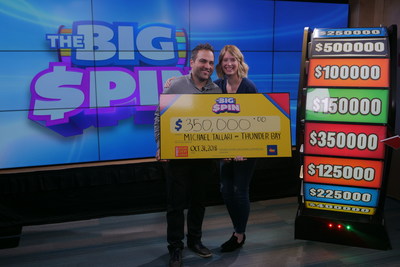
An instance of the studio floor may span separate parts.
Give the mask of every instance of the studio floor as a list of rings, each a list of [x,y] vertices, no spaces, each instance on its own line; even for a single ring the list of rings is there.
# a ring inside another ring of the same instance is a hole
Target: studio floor
[[[252,202],[251,213],[248,226],[246,243],[241,250],[229,253],[219,253],[219,246],[230,237],[232,232],[230,220],[224,205],[207,207],[203,233],[203,243],[213,251],[213,257],[206,259],[200,258],[187,249],[184,250],[184,266],[309,266],[400,266],[400,201],[387,198],[385,206],[385,218],[387,231],[391,241],[392,250],[381,250],[294,239],[294,224],[297,207],[297,197]],[[23,227],[20,243],[18,247],[0,250],[0,266],[30,267],[41,266],[51,267],[56,266],[137,266],[148,267],[167,266],[169,258],[166,246],[166,233],[165,212],[109,217],[80,221]]]

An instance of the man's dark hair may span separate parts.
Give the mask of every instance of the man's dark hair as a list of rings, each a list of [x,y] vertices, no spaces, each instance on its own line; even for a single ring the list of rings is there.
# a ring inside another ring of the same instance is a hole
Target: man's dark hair
[[[197,45],[192,51],[191,54],[191,58],[194,62],[197,57],[198,51],[203,50],[208,50],[212,52],[214,55],[214,50],[212,46],[210,44],[206,43],[205,44],[201,44]]]

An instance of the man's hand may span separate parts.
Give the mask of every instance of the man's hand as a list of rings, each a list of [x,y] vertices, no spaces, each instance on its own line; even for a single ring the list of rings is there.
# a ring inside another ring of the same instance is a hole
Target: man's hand
[[[162,162],[166,162],[170,160],[162,159],[160,157],[160,151],[161,150],[157,149],[156,156],[156,160]]]

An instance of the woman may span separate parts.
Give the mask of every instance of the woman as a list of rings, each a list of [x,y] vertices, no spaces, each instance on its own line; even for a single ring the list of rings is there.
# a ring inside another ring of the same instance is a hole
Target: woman
[[[233,224],[234,231],[230,239],[221,245],[221,252],[230,252],[242,247],[246,240],[245,232],[250,211],[249,189],[249,185],[255,170],[256,159],[246,159],[241,156],[237,156],[233,159],[225,159],[220,161],[220,190]],[[224,92],[229,94],[236,93],[257,93],[258,91],[254,83],[247,78],[248,66],[244,61],[244,57],[240,50],[235,45],[225,45],[221,51],[216,69],[219,79],[214,81]]]

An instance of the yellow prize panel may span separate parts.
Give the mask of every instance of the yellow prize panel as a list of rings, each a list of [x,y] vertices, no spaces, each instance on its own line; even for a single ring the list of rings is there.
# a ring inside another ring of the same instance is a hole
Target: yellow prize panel
[[[271,94],[272,96],[265,94],[223,94],[195,95],[161,95],[160,101],[161,113],[161,159],[214,158],[232,158],[236,156],[251,157],[291,157],[290,121],[288,112],[289,102],[289,94],[283,94]]]
[[[327,203],[310,201],[306,201],[305,203],[307,208],[324,210],[341,212],[354,213],[366,215],[374,215],[376,211],[376,208],[370,207],[357,206],[351,205],[347,205],[332,203]]]

